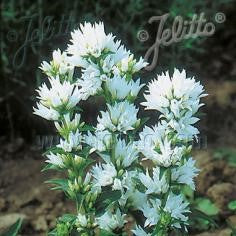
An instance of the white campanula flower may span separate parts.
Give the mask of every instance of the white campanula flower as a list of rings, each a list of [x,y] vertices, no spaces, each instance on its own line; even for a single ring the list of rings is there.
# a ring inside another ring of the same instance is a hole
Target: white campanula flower
[[[165,167],[176,164],[177,163],[180,161],[185,151],[185,146],[174,146],[171,144],[171,140],[170,142],[167,137],[160,143],[159,149],[160,147],[160,151],[154,156],[152,160],[157,163]]]
[[[138,109],[132,104],[126,101],[123,102],[117,103],[116,102],[113,106],[109,105],[108,106],[108,111],[105,112],[101,112],[102,117],[98,117],[98,123],[97,128],[98,130],[102,130],[107,129],[113,132],[117,131],[125,133],[130,130],[133,130],[136,125],[138,124],[139,120],[137,120],[137,115]]]
[[[144,153],[147,152],[149,153],[148,149],[152,150],[159,146],[160,143],[163,139],[168,133],[168,126],[165,124],[167,123],[157,123],[159,124],[152,127],[145,126],[143,130],[139,135],[140,139],[138,142],[137,146],[138,146],[140,151]]]
[[[130,206],[132,206],[133,209],[140,209],[147,200],[147,195],[137,190],[137,186],[136,188],[137,182],[134,178],[138,178],[138,173],[135,169],[135,171],[125,171],[125,172],[119,180],[115,179],[113,186],[113,189],[121,190],[121,196],[119,200],[119,204],[124,207],[127,203],[128,202]]]
[[[91,96],[93,96],[100,92],[102,90],[101,85],[102,85],[102,81],[98,78],[100,77],[91,77],[88,79],[78,79],[78,83],[80,87],[81,98],[82,100],[86,100]]]
[[[92,168],[92,175],[94,178],[93,183],[94,181],[94,187],[98,189],[99,192],[101,189],[101,187],[107,186],[113,184],[114,179],[117,175],[117,173],[116,169],[113,164],[109,163],[110,164],[98,164]]]
[[[102,82],[100,78],[100,73],[99,69],[96,64],[92,64],[82,70],[82,75],[81,79],[77,79],[76,84],[78,85],[82,100],[86,100],[87,99],[91,96],[95,95],[100,91],[103,89],[101,88]]]
[[[96,219],[97,222],[99,227],[100,228],[111,232],[112,231],[118,228],[122,228],[127,221],[125,219],[126,215],[121,213],[120,209],[118,208],[115,213],[113,213],[109,210],[108,210],[101,216],[97,218]]]
[[[59,75],[57,74],[63,75],[67,74],[69,76],[68,79],[70,80],[73,74],[74,68],[71,64],[70,65],[69,59],[66,53],[60,51],[62,50],[58,49],[53,51],[53,58],[51,62],[49,63],[45,61],[43,61],[40,68],[44,73],[50,77],[52,76]]]
[[[37,107],[35,109],[35,107],[33,108],[34,114],[42,117],[48,120],[52,120],[56,121],[58,120],[60,116],[59,112],[54,109],[50,107],[51,108],[46,107],[40,103],[37,103]]]
[[[126,77],[115,76],[112,78],[108,79],[106,83],[107,87],[111,94],[113,99],[123,100],[124,99],[129,96],[135,98],[139,92],[140,90],[144,85],[140,85],[140,79],[139,79],[135,82],[131,80],[130,82],[127,82],[125,78]]]
[[[154,199],[156,200],[151,199],[150,201],[143,205],[143,208],[142,206],[141,210],[146,219],[144,226],[144,227],[156,225],[158,222],[160,218],[160,211],[161,201],[158,199]]]
[[[146,170],[146,175],[142,173],[139,174],[139,178],[142,183],[145,187],[147,189],[145,193],[148,194],[157,193],[155,194],[166,193],[169,187],[168,183],[166,181],[166,176],[164,173],[161,178],[160,175],[160,169],[159,167],[155,167],[153,170],[153,177],[151,178],[149,174],[148,170]]]
[[[80,125],[80,118],[81,118],[80,114],[75,114],[74,118],[72,120],[69,113],[68,113],[63,116],[64,120],[64,123],[63,121],[61,125],[59,122],[55,122],[55,125],[57,129],[59,132],[68,131],[76,131]],[[82,122],[81,126],[83,124]]]
[[[78,150],[82,148],[81,145],[82,140],[82,136],[80,132],[79,131],[78,129],[75,133],[71,132],[69,134],[67,139],[66,140],[60,139],[60,144],[57,145],[57,147],[61,148],[66,152],[71,152],[73,149]]]
[[[181,194],[177,195],[176,195],[171,192],[168,196],[165,207],[164,206],[164,211],[165,211],[171,214],[171,217],[185,223],[188,219],[188,217],[183,214],[190,212],[188,208],[189,203],[185,202],[183,197]]]
[[[80,213],[79,212],[76,218],[76,226],[80,229],[81,228],[85,228],[87,226],[88,222],[88,221],[85,215],[84,215]]]
[[[200,119],[192,116],[191,112],[189,111],[182,117],[177,121],[178,120],[172,120],[167,124],[175,131],[176,131],[178,139],[187,141],[191,140],[199,134],[199,130],[195,127],[192,125],[194,124]]]
[[[46,162],[57,166],[62,167],[64,166],[63,160],[60,154],[55,154],[51,152],[49,153],[51,154],[46,155],[48,159],[49,160],[44,161]]]
[[[72,55],[73,57],[82,58],[86,56],[90,56],[90,55],[96,58],[100,57],[104,51],[109,52],[116,52],[118,49],[120,45],[120,41],[115,42],[114,39],[115,38],[111,33],[107,35],[105,32],[103,23],[101,22],[93,24],[84,22],[84,25],[80,24],[80,28],[71,33],[72,38],[71,42],[72,44],[68,46],[68,53]],[[79,64],[75,66],[80,66]]]
[[[152,109],[157,110],[164,114],[164,116],[168,116],[171,111],[175,116],[179,117],[181,110],[190,110],[194,114],[202,104],[199,104],[199,99],[207,94],[203,94],[203,86],[198,82],[196,82],[194,78],[187,78],[184,69],[181,73],[179,70],[175,69],[174,73],[172,78],[170,77],[168,72],[157,77],[157,79],[152,81],[148,86],[148,92],[145,96],[146,102],[141,103],[148,109]]]
[[[151,236],[151,234],[150,233],[146,233],[142,227],[140,226],[138,226],[136,225],[134,230],[131,231],[133,232],[135,236]]]
[[[132,74],[139,71],[143,68],[148,65],[148,63],[144,61],[145,60],[141,57],[138,62],[135,58],[134,60],[134,54],[130,54],[129,56],[125,57],[122,58],[120,62],[116,65],[121,74],[123,74],[127,73],[127,72]]]
[[[139,153],[137,148],[135,144],[136,143],[132,143],[126,144],[125,140],[118,139],[118,140],[115,146],[115,155],[116,163],[118,163],[119,161],[120,165],[121,165],[126,168],[130,166],[138,157],[138,153]]]
[[[81,96],[78,87],[68,81],[60,82],[60,80],[58,76],[55,78],[49,78],[50,83],[50,87],[49,89],[45,83],[37,90],[37,91],[39,95],[38,97],[43,105],[49,108],[49,107],[56,108],[63,106],[64,106],[68,109],[70,109],[76,106],[79,101],[81,100]]]
[[[195,190],[194,180],[192,179],[197,176],[199,171],[195,166],[195,161],[191,158],[190,158],[181,166],[179,166],[171,170],[172,172],[171,176],[172,180],[182,184],[184,184],[188,185],[191,189]]]
[[[189,203],[185,202],[182,195],[176,195],[171,192],[170,192],[167,198],[166,204],[165,205],[163,209],[161,209],[161,200],[159,199],[150,199],[141,209],[146,219],[144,226],[150,226],[155,225],[159,222],[161,213],[163,211],[169,214],[172,219],[172,221],[171,226],[179,228],[181,223],[187,224],[188,217],[184,215],[190,212],[188,208]]]
[[[166,167],[170,167],[168,166],[173,165],[179,162],[183,155],[185,151],[185,146],[173,146],[171,142],[172,141],[168,139],[167,135],[169,131],[167,125],[164,121],[163,123],[159,123],[158,126],[154,126],[153,128],[145,127],[143,131],[140,134],[140,141],[138,141],[138,145],[139,149],[143,154],[144,155],[144,159],[149,159],[153,161],[153,162],[157,164]]]
[[[90,131],[85,137],[84,135],[84,142],[88,144],[88,145],[92,147],[92,148],[91,152],[96,150],[100,152],[102,152],[110,149],[111,142],[112,138],[112,134],[108,131],[106,130],[102,130],[104,131],[95,131],[95,132],[93,135]]]

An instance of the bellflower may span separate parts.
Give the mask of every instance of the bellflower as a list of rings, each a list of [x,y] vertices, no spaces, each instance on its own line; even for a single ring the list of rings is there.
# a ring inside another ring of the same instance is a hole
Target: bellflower
[[[113,132],[117,131],[125,133],[130,130],[134,129],[138,122],[137,115],[138,111],[133,104],[131,104],[126,101],[125,102],[115,103],[115,105],[111,106],[112,105],[108,105],[108,111],[104,112],[101,112],[102,117],[98,117],[98,123],[97,128],[98,130],[102,130],[107,129]]]
[[[135,228],[131,230],[135,236],[170,235],[176,227],[183,233],[188,224],[189,204],[184,195],[183,186],[186,185],[195,190],[194,179],[197,175],[199,170],[195,167],[195,162],[191,156],[191,143],[199,133],[196,123],[198,122],[197,112],[202,105],[201,98],[206,96],[203,86],[193,78],[186,77],[186,72],[175,69],[172,76],[167,72],[160,75],[149,83],[147,90],[144,95],[145,101],[141,103],[146,109],[155,110],[154,117],[155,124],[149,128],[145,123],[145,119],[139,117],[136,99],[143,85],[135,74],[147,65],[142,57],[138,59],[111,33],[106,33],[102,22],[92,24],[85,22],[71,34],[72,38],[66,52],[58,50],[53,51],[52,59],[49,63],[44,61],[41,65],[42,71],[48,76],[47,81],[37,89],[38,101],[33,113],[49,120],[53,121],[60,137],[59,143],[48,153],[46,163],[50,164],[45,169],[51,168],[66,172],[63,179],[55,179],[47,182],[55,185],[54,189],[60,189],[72,200],[76,203],[75,213],[59,219],[56,231],[62,224],[67,228],[68,234],[91,235],[102,234],[123,235],[127,230],[126,223],[132,211],[140,215],[132,214]],[[81,119],[87,114],[82,114],[81,103],[92,96],[100,96],[105,103],[104,110],[99,113],[96,124],[85,123]],[[137,217],[144,222],[144,226],[137,225]]]

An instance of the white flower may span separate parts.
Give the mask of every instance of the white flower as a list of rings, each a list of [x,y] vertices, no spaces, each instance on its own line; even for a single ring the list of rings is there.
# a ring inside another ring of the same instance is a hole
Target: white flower
[[[132,164],[138,157],[138,151],[136,146],[135,143],[129,143],[127,146],[125,140],[118,139],[118,140],[115,147],[115,156],[116,162],[119,160],[122,166],[126,168]]]
[[[68,131],[68,130],[71,131],[76,131],[80,124],[80,118],[81,118],[80,114],[75,114],[75,116],[72,120],[70,117],[70,114],[68,113],[63,116],[64,118],[64,123],[63,121],[61,125],[60,126],[59,122],[55,122],[55,125],[57,129],[59,132]]]
[[[160,211],[161,201],[158,199],[154,199],[156,200],[151,199],[149,203],[148,201],[141,209],[146,219],[144,226],[145,227],[155,225],[157,224],[160,218]]]
[[[44,61],[41,63],[41,65],[40,69],[46,74],[51,77],[59,74],[62,75],[68,74],[69,78],[68,76],[69,81],[73,75],[74,67],[70,64],[69,59],[66,53],[60,51],[62,50],[58,49],[53,51],[53,58],[49,65],[49,63],[48,62]]]
[[[117,62],[117,66],[121,73],[124,74],[128,72],[134,73],[137,72],[149,64],[143,60],[142,56],[137,63],[137,61],[138,60],[134,59],[134,55],[132,54],[129,55],[125,57],[124,56],[118,64]]]
[[[140,80],[138,80],[135,82],[131,80],[130,82],[127,82],[125,78],[126,77],[114,76],[114,77],[109,79],[106,81],[107,87],[109,90],[111,94],[113,99],[117,99],[121,100],[129,96],[136,97],[138,93],[143,86],[144,85],[140,85]]]
[[[51,108],[49,107],[55,108],[59,107],[63,105],[64,106],[68,109],[72,108],[77,105],[81,98],[81,96],[77,86],[74,85],[67,81],[65,81],[61,83],[59,78],[58,76],[55,78],[49,78],[51,88],[48,88],[46,84],[44,83],[37,91],[39,94],[38,98],[40,99],[41,104],[49,108]]]
[[[172,217],[183,222],[186,222],[188,219],[188,217],[183,214],[186,213],[190,212],[188,208],[189,203],[186,202],[185,203],[182,195],[176,195],[171,192],[168,196],[165,207],[164,206],[164,211],[168,212],[171,214],[171,218]]]
[[[121,206],[125,206],[127,202],[128,201],[134,209],[140,209],[147,200],[147,195],[143,193],[138,191],[136,187],[136,182],[134,179],[134,178],[138,178],[138,173],[135,169],[135,171],[125,171],[125,172],[122,176],[121,180],[119,180],[119,189],[118,186],[118,181],[116,182],[116,186],[119,191],[120,189],[122,194],[119,200],[120,207]],[[115,182],[114,180],[114,184],[115,186]]]
[[[59,119],[60,115],[56,110],[50,107],[50,108],[45,107],[45,106],[40,103],[37,103],[37,107],[35,109],[35,107],[33,108],[34,114],[42,117],[48,120],[53,120],[55,121]]]
[[[158,126],[154,126],[153,128],[145,127],[143,131],[140,134],[140,141],[138,141],[138,145],[139,149],[143,154],[146,157],[143,159],[149,159],[162,166],[167,167],[171,165],[173,165],[179,162],[182,157],[185,150],[185,146],[174,146],[171,144],[171,140],[168,140],[167,135],[170,131],[170,130],[165,122],[161,122],[163,123],[158,123]]]
[[[53,154],[51,151],[50,154],[46,155],[48,159],[49,160],[44,161],[46,162],[57,166],[62,167],[64,166],[63,161],[63,160],[60,154]]]
[[[74,149],[76,150],[81,149],[81,146],[82,136],[78,129],[75,133],[71,132],[70,132],[68,137],[67,140],[62,140],[61,138],[60,142],[61,143],[56,146],[60,148],[61,148],[65,151],[67,152],[71,152],[73,148]]]
[[[95,188],[98,187],[98,190],[102,187],[110,185],[113,183],[114,179],[117,175],[117,173],[116,169],[113,164],[98,164],[92,168],[92,175],[94,178],[94,186]]]
[[[87,223],[87,219],[86,216],[81,214],[82,213],[78,213],[76,220],[76,226],[79,227],[86,227],[88,222]]]
[[[92,147],[92,148],[91,152],[96,150],[100,152],[102,152],[108,150],[110,147],[112,136],[110,132],[106,130],[102,130],[104,131],[96,131],[94,134],[94,135],[90,132],[87,133],[89,134],[84,137],[84,142],[88,144],[88,145]]]
[[[117,178],[115,178],[114,181],[112,188],[112,190],[123,190],[123,188],[121,180]]]
[[[82,78],[77,80],[76,84],[79,86],[82,99],[85,100],[90,96],[96,95],[98,92],[102,90],[101,85],[102,85],[102,81],[100,78],[100,72],[98,66],[93,63],[89,65],[84,69],[82,71]]]
[[[104,112],[101,112],[102,116],[98,118],[98,123],[97,128],[98,130],[102,130],[107,129],[113,132],[115,131],[119,131],[125,133],[130,130],[133,130],[138,121],[137,119],[137,115],[138,109],[136,109],[134,105],[127,102],[127,101],[123,101],[125,102],[116,103],[112,106],[108,104],[108,111]]]
[[[171,141],[168,141],[168,140],[167,136],[160,144],[159,149],[160,147],[160,152],[155,155],[155,157],[153,157],[153,161],[156,162],[165,167],[167,167],[171,165],[173,165],[179,162],[181,159],[185,150],[185,146],[178,146],[172,147]]]
[[[148,89],[148,94],[145,94],[146,102],[141,103],[148,109],[154,109],[159,111],[165,115],[163,116],[169,116],[169,112],[173,112],[174,115],[178,117],[180,111],[185,109],[189,110],[194,114],[202,104],[199,104],[199,99],[207,94],[203,94],[203,86],[198,82],[196,82],[194,78],[186,78],[186,74],[184,70],[181,72],[176,69],[175,70],[172,78],[170,78],[168,72],[157,77],[157,79],[148,84],[149,91]]]
[[[197,176],[199,171],[194,165],[195,165],[195,161],[191,158],[189,158],[183,165],[175,168],[171,170],[172,172],[171,177],[173,181],[177,181],[179,183],[183,184],[187,184],[191,189],[195,190],[195,187],[193,179]]]
[[[115,214],[112,214],[109,210],[104,213],[101,217],[96,218],[97,222],[99,226],[99,228],[109,231],[112,231],[118,228],[122,228],[127,221],[125,219],[125,214],[122,215],[119,209],[117,209]]]
[[[188,141],[191,140],[199,134],[199,130],[193,126],[199,119],[200,118],[192,117],[192,113],[189,111],[182,117],[177,121],[173,119],[167,124],[177,132],[177,136],[180,140],[184,140]]]
[[[153,178],[151,178],[149,174],[148,169],[146,171],[146,175],[142,173],[139,174],[139,178],[142,183],[147,189],[145,193],[148,194],[157,193],[155,194],[166,193],[167,191],[169,186],[167,182],[166,181],[166,176],[164,173],[160,179],[160,169],[159,167],[155,167],[153,170]]]
[[[150,233],[146,233],[142,228],[143,227],[139,226],[136,225],[135,229],[131,231],[133,232],[135,236],[151,236],[151,234]]]
[[[100,56],[104,51],[104,50],[112,52],[116,52],[118,49],[120,45],[119,41],[115,42],[114,37],[111,33],[107,35],[106,34],[104,30],[104,26],[102,22],[98,23],[95,23],[94,25],[85,22],[85,24],[84,25],[80,24],[80,28],[71,33],[72,38],[71,43],[72,41],[72,44],[68,46],[68,53],[72,55],[73,57],[82,58],[82,57],[91,55],[96,58]],[[75,66],[80,66],[79,64]]]

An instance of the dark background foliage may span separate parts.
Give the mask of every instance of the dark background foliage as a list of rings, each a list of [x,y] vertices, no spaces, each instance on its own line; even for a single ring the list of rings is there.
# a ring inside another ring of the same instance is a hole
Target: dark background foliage
[[[194,13],[199,14],[204,12],[207,20],[216,24],[216,33],[210,37],[201,37],[182,41],[160,49],[157,65],[152,72],[145,72],[141,74],[142,82],[147,82],[158,72],[176,67],[186,69],[190,75],[195,75],[207,85],[209,79],[217,83],[221,81],[233,81],[235,76],[234,61],[235,36],[234,25],[235,15],[233,11],[235,6],[233,1],[225,0],[210,1],[202,0],[196,1],[192,0],[186,1],[177,0],[173,1],[143,1],[139,0],[95,1],[50,1],[44,0],[30,1],[22,0],[18,1],[10,0],[3,0],[1,4],[1,93],[0,97],[1,119],[0,131],[2,135],[12,138],[20,136],[30,140],[37,134],[51,132],[49,123],[32,115],[32,107],[36,99],[35,89],[42,82],[43,77],[38,67],[43,60],[50,60],[53,50],[58,48],[65,49],[70,37],[70,32],[78,27],[79,23],[86,21],[92,22],[102,20],[105,24],[107,32],[112,32],[137,56],[144,56],[148,48],[154,43],[157,30],[157,23],[149,24],[148,20],[152,16],[171,13],[165,27],[171,27],[175,16],[180,15],[185,19],[190,19]],[[214,22],[216,12],[223,12],[226,16],[226,21],[220,25]],[[142,43],[137,37],[139,30],[146,30],[149,34],[149,39]],[[225,107],[220,108],[222,113],[216,107],[211,110],[212,114],[217,110],[217,119],[222,119],[221,114],[225,113]],[[214,131],[209,129],[210,140],[214,141]],[[216,119],[214,123],[223,125]],[[211,114],[209,114],[207,119],[211,119]],[[90,114],[88,109],[88,116],[94,114]],[[211,125],[209,128],[214,129]]]

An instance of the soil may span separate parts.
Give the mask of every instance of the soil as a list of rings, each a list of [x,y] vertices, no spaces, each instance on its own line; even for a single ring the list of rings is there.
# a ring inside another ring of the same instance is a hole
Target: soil
[[[51,191],[48,185],[44,183],[47,179],[58,177],[58,173],[50,171],[41,172],[44,162],[41,152],[34,147],[28,147],[22,140],[16,143],[21,143],[18,147],[15,143],[5,144],[1,150],[0,192],[0,232],[11,225],[20,217],[24,219],[24,223],[22,228],[21,235],[26,236],[39,236],[44,235],[55,226],[55,219],[65,213],[73,213],[75,209],[73,203],[66,199],[61,192]],[[193,234],[200,236],[211,236],[215,235],[224,236],[230,235],[231,231],[228,227],[226,222],[229,221],[236,226],[236,215],[232,214],[227,208],[227,203],[231,200],[236,198],[236,188],[235,184],[236,168],[230,166],[227,162],[213,159],[213,152],[210,148],[203,150],[195,150],[194,154],[197,164],[201,171],[197,179],[197,195],[209,197],[220,209],[218,224],[220,221],[220,228],[212,232],[206,232],[199,234]]]

